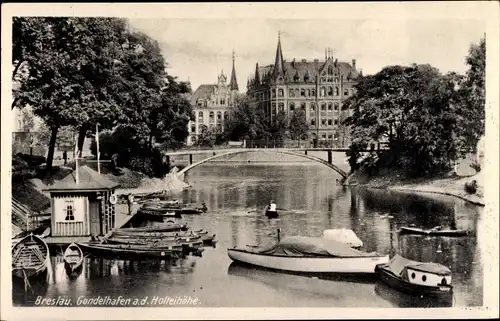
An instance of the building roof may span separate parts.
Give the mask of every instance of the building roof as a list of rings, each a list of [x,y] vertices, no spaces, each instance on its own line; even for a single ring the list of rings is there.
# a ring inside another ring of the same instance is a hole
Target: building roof
[[[191,98],[191,103],[195,105],[198,100],[199,99],[210,99],[210,96],[214,93],[216,88],[217,88],[217,85],[213,84],[201,84],[192,95]]]
[[[325,61],[296,61],[292,62],[286,61],[283,63],[285,75],[285,82],[294,82],[294,78],[297,74],[300,82],[304,82],[306,74],[308,74],[309,82],[314,82],[315,78],[323,69],[326,63]],[[348,63],[346,62],[337,62],[335,67],[333,68],[338,70],[339,75],[343,76],[345,79],[349,78],[354,79],[359,76],[359,72]],[[266,65],[268,66],[259,67],[259,78],[262,80],[272,73],[274,69],[274,65]],[[329,63],[335,65],[333,61]]]
[[[44,191],[54,192],[59,191],[84,191],[107,190],[113,189],[119,186],[119,183],[114,182],[85,165],[78,168],[79,179],[79,183],[76,185],[76,172],[74,171],[67,176],[61,180],[50,186],[46,189]]]

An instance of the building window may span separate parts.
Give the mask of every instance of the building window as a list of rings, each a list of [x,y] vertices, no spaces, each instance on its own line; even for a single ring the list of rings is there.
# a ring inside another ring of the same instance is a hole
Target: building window
[[[330,65],[328,68],[328,74],[333,74],[333,67]]]
[[[272,89],[271,94],[273,98],[276,97],[276,90],[274,89]]]
[[[333,94],[333,89],[330,85],[328,88],[328,96],[332,96]]]
[[[339,78],[337,77],[335,77],[334,80],[334,82],[339,82]]]
[[[298,96],[300,95],[300,92],[298,88],[296,88],[295,91],[295,96],[299,97]]]
[[[199,113],[198,111],[198,116],[199,118],[203,118],[203,113],[201,110]]]
[[[321,105],[321,111],[326,111],[326,105],[327,104],[323,103]]]
[[[289,91],[289,97],[295,97],[294,91],[295,90],[291,89]]]
[[[301,103],[300,107],[302,108],[300,109],[305,111],[306,107],[306,104],[305,103]]]
[[[224,105],[225,103],[225,101],[222,97],[220,100],[220,105]]]
[[[306,96],[306,92],[305,89],[301,89],[300,94],[301,97],[305,97]]]
[[[221,120],[222,118],[222,114],[219,110],[217,113],[217,120]]]
[[[331,77],[329,77],[328,80],[328,82],[333,82],[333,78]]]
[[[65,221],[73,221],[75,220],[74,215],[74,201],[72,200],[70,201],[65,201],[65,206],[64,210],[65,214]]]
[[[315,119],[311,119],[310,124],[311,122],[311,126],[315,126]]]
[[[279,88],[281,89],[278,89],[278,97],[283,97],[284,95],[284,93],[283,89]]]
[[[326,126],[326,119],[322,119],[321,124],[322,126]]]
[[[322,137],[323,140],[327,139],[326,138],[326,134],[323,134]]]
[[[212,111],[210,111],[209,116],[209,121],[212,122],[214,121],[214,112]]]
[[[310,108],[311,113],[314,113],[316,108],[316,107],[315,103],[311,103]]]
[[[320,96],[323,97],[325,96],[326,91],[325,87],[322,87],[320,92]]]
[[[332,124],[332,119],[328,119],[328,126],[331,126]]]
[[[197,105],[201,107],[203,106],[203,102],[201,99],[197,101]]]
[[[196,127],[193,123],[191,126],[191,132],[195,133],[194,132],[196,131]]]
[[[224,120],[228,120],[229,117],[228,112],[224,112]]]
[[[294,111],[295,107],[295,105],[292,101],[289,106],[290,111]]]
[[[192,143],[196,143],[197,139],[197,136],[196,135],[192,135],[191,137],[191,141]]]
[[[339,103],[334,103],[334,110],[337,111],[339,110]]]
[[[330,133],[328,136],[329,141],[330,140],[332,139],[332,135]]]
[[[311,91],[311,95],[314,96],[316,96],[316,92],[315,89],[312,89]]]
[[[335,95],[338,96],[339,96],[339,88],[337,85],[335,88]]]
[[[283,112],[284,110],[284,103],[279,103],[278,106],[278,110],[279,112]]]
[[[307,96],[310,97],[311,95],[311,91],[309,88],[307,91]]]
[[[334,124],[336,125],[340,124],[339,123],[338,119],[335,119]]]
[[[328,111],[332,111],[332,103],[330,103],[332,102],[328,103]]]
[[[348,89],[344,89],[344,95],[347,96],[349,95],[349,90]]]

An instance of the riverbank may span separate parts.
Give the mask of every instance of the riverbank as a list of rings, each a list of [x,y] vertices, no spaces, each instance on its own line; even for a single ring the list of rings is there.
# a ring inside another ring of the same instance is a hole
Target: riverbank
[[[370,188],[374,188],[391,190],[404,192],[442,194],[443,195],[453,196],[464,200],[476,205],[485,206],[484,195],[484,178],[482,172],[469,176],[462,176],[442,177],[428,178],[410,179],[404,178],[399,172],[386,172],[373,177],[369,176],[361,170],[350,175],[343,184],[347,186],[360,186]],[[465,184],[475,180],[478,186],[476,193],[472,194],[467,193],[464,188]]]

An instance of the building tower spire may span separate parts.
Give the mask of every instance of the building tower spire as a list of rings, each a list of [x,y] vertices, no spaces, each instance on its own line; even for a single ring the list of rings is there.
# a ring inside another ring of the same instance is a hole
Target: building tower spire
[[[273,74],[276,79],[279,75],[280,76],[284,77],[284,71],[283,56],[281,46],[280,36],[281,32],[279,32],[278,35],[278,41],[276,54]]]
[[[231,90],[235,90],[237,91],[239,90],[237,82],[236,74],[235,69],[235,53],[233,48],[232,59],[232,69],[231,76],[230,85],[229,85]]]
[[[259,67],[258,63],[256,63],[256,67],[255,72],[254,82],[257,86],[260,85],[261,82],[260,77],[259,71]]]

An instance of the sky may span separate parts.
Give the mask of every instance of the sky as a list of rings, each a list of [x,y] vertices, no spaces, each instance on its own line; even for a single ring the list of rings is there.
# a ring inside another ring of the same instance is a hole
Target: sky
[[[465,60],[470,44],[479,42],[486,32],[486,24],[483,20],[465,19],[312,19],[257,19],[200,18],[194,19],[130,18],[129,22],[134,29],[140,30],[159,42],[168,65],[168,72],[182,80],[190,80],[193,91],[201,84],[214,84],[222,70],[229,80],[232,64],[232,51],[235,51],[236,71],[240,92],[245,92],[248,77],[254,73],[256,61],[261,65],[274,64],[278,35],[280,31],[284,59],[288,61],[304,59],[310,60],[317,59],[324,60],[325,48],[332,48],[335,57],[342,61],[350,62],[355,58],[357,67],[363,70],[363,74],[374,74],[386,66],[397,64],[407,65],[413,63],[422,64],[429,63],[443,72],[455,71],[462,73],[466,70]]]

